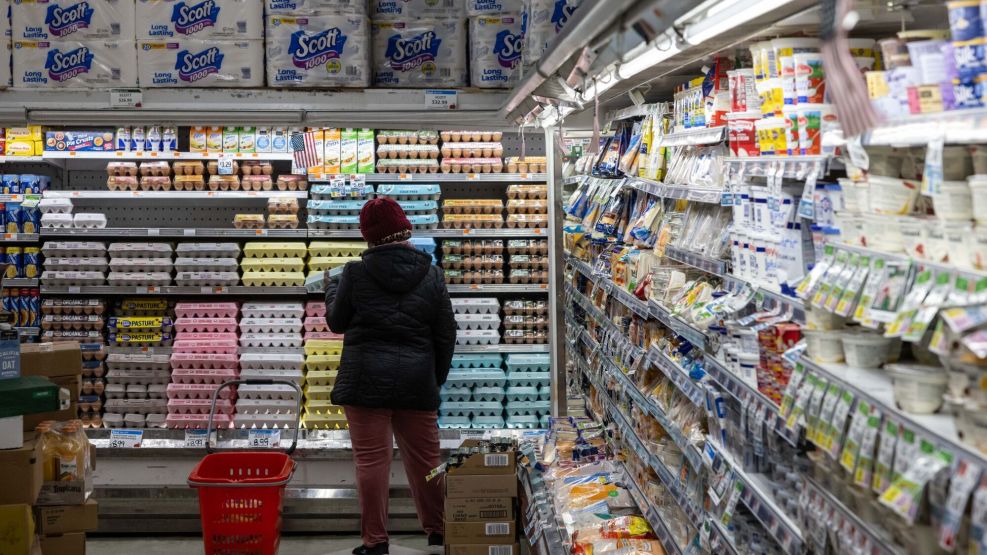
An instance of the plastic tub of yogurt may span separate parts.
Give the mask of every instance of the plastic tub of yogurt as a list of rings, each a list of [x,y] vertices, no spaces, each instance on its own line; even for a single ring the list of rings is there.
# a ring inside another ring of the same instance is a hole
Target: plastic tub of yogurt
[[[872,213],[886,215],[902,215],[910,213],[914,208],[919,191],[919,185],[915,182],[897,178],[871,174],[868,178],[869,186],[869,208]]]
[[[803,332],[807,340],[807,353],[813,361],[821,363],[831,363],[842,362],[844,358],[843,345],[841,339],[841,334],[833,331],[825,330],[814,330],[806,329]]]
[[[943,181],[940,186],[940,190],[932,196],[935,214],[940,220],[951,221],[969,220],[973,218],[974,212],[972,204],[971,187],[967,181]]]
[[[854,368],[877,368],[888,362],[890,358],[890,353],[894,340],[875,333],[859,332],[847,332],[842,335],[842,343],[847,365]]]
[[[895,402],[902,410],[915,414],[927,414],[936,412],[943,405],[943,395],[946,391],[948,377],[944,368],[931,366],[904,364],[889,364],[885,368],[893,379],[893,390]]]

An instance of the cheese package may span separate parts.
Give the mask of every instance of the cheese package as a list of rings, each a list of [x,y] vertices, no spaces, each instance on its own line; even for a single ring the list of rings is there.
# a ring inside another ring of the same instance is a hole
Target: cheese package
[[[466,5],[467,15],[471,17],[483,15],[493,15],[508,14],[515,15],[519,17],[524,9],[524,0],[467,0]]]
[[[192,39],[180,39],[169,41],[139,40],[137,62],[141,87],[259,87],[264,85],[263,40],[229,41],[207,41]]]
[[[524,12],[525,21],[524,28],[525,44],[523,58],[523,67],[529,67],[538,61],[568,22],[571,16],[580,5],[583,0],[525,0],[526,6]]]
[[[262,4],[256,0],[137,0],[136,17],[137,24],[136,35],[138,39],[173,39],[178,38],[242,40],[251,39],[264,39],[264,17]]]
[[[13,40],[77,40],[81,41],[95,39],[132,41],[135,36],[135,5],[133,0],[12,0],[10,9],[12,36]]]
[[[87,41],[83,42],[67,41],[54,42],[44,41],[13,41],[13,87],[48,88],[78,88],[82,89],[122,87],[137,87],[137,70],[135,45],[133,41]]]
[[[367,0],[264,0],[265,10],[266,15],[308,15],[315,14],[354,15],[367,16]]]
[[[470,18],[470,59],[471,85],[480,88],[510,88],[519,80],[520,68],[524,38],[520,15],[502,15],[500,16],[480,16]]]
[[[410,19],[390,22],[374,21],[372,25],[374,84],[395,87],[458,87],[466,85],[468,74],[466,60],[466,29],[464,20],[458,19],[414,20]]]
[[[302,16],[287,16],[275,15],[267,18],[266,44],[268,85],[274,87],[366,87],[370,85],[370,40],[369,21],[363,16],[314,15]]]
[[[419,18],[456,18],[464,16],[462,0],[370,0],[370,16],[374,21],[391,20],[401,20]],[[469,4],[473,4],[474,0],[470,0]],[[483,0],[475,0],[479,2]]]

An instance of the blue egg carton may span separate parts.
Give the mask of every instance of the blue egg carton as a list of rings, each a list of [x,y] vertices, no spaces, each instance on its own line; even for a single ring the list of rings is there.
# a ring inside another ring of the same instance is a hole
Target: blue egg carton
[[[503,429],[505,426],[505,419],[501,416],[475,416],[472,420],[472,428],[477,429]]]
[[[509,416],[534,415],[540,416],[551,412],[550,402],[544,401],[512,401],[507,403],[506,409]]]
[[[402,200],[397,202],[407,215],[435,214],[438,210],[438,203],[433,200],[418,200],[408,201]]]
[[[504,387],[473,387],[472,400],[484,402],[503,402],[505,398],[505,391]]]
[[[435,260],[435,252],[437,249],[437,244],[433,238],[425,238],[413,237],[410,242],[415,248],[433,256],[433,263]]]
[[[428,230],[437,229],[439,221],[437,214],[430,214],[428,215],[413,215],[407,216],[410,223],[411,223],[414,230]]]
[[[469,401],[472,397],[472,388],[468,387],[451,387],[443,386],[440,391],[440,397],[443,402],[460,402]]]
[[[529,415],[509,415],[505,423],[507,429],[535,429],[545,427],[545,425],[537,416]]]
[[[359,230],[359,216],[339,216],[317,215],[308,215],[307,220],[308,228],[317,229],[346,230]]]
[[[526,386],[530,387],[537,386],[549,386],[551,382],[551,376],[550,372],[529,372],[525,371],[521,372],[516,371],[507,373],[507,381],[510,387],[519,386]]]
[[[441,187],[437,184],[382,184],[378,186],[377,193],[380,196],[387,196],[399,200],[405,200],[409,201],[418,200],[428,200],[437,201],[441,195]]]
[[[306,207],[308,213],[312,215],[331,215],[358,216],[363,207],[367,201],[365,200],[308,200]]]
[[[546,352],[545,354],[508,354],[506,357],[506,365],[509,372],[546,372],[550,371],[550,356]]]
[[[552,418],[550,414],[543,414],[540,419],[541,423],[541,427],[545,428],[549,428],[551,422],[551,418]]]
[[[453,402],[443,403],[439,409],[440,416],[499,416],[503,414],[503,405],[499,402],[487,402],[471,401],[469,402]]]
[[[507,382],[506,374],[502,370],[488,369],[479,370],[473,369],[462,371],[452,370],[447,379],[446,385],[450,387],[499,387],[503,388]]]
[[[539,400],[539,391],[537,387],[525,386],[513,386],[506,389],[506,398],[508,402],[521,401],[535,401]]]
[[[539,388],[538,395],[538,400],[545,401],[550,401],[552,393],[550,386],[543,386]]]
[[[340,187],[336,185],[326,184],[315,184],[311,186],[310,191],[312,198],[318,200],[357,200],[362,199],[367,200],[374,197],[374,187],[369,184],[364,183],[356,185],[350,184]]]
[[[503,362],[501,354],[456,354],[453,356],[452,369],[479,368],[500,369]]]
[[[468,429],[472,426],[471,418],[467,416],[440,416],[438,419],[438,427],[442,429],[452,429],[463,428]]]

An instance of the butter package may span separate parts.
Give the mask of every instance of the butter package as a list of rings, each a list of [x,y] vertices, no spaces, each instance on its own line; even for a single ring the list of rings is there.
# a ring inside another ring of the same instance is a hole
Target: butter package
[[[34,40],[38,41],[65,40],[81,41],[98,39],[134,41],[135,33],[135,6],[133,0],[12,0],[10,8],[12,40]]]
[[[385,22],[373,21],[372,28],[374,82],[378,85],[393,87],[465,87],[468,77],[466,58],[466,27],[463,19],[423,20],[406,19],[401,21]]]
[[[264,0],[266,15],[309,15],[317,13],[341,15],[352,15],[367,16],[367,0]]]
[[[524,9],[524,0],[466,0],[466,6],[467,16],[496,15],[509,14],[517,16],[519,18]]]
[[[510,88],[518,81],[519,77],[524,38],[520,15],[502,15],[500,16],[482,16],[470,18],[470,61],[471,85],[480,88]]]
[[[136,87],[138,76],[134,41],[88,41],[84,42],[66,41],[55,42],[41,41],[13,41],[13,86],[24,88],[65,88],[88,89],[122,87]]]
[[[5,155],[9,156],[40,156],[43,151],[42,126],[32,125],[25,127],[11,127],[6,129]]]
[[[279,127],[273,129],[271,146],[272,148],[271,152],[288,152],[288,142],[289,138],[287,128]]]
[[[374,21],[389,20],[399,20],[419,18],[454,18],[463,16],[463,2],[459,0],[370,0],[370,16]],[[467,4],[474,4],[471,0]]]
[[[227,41],[208,41],[192,39],[179,39],[170,41],[138,40],[138,62],[141,87],[259,87],[264,85],[263,40]]]
[[[136,35],[138,39],[172,39],[179,38],[240,40],[253,39],[263,39],[264,35],[263,5],[256,0],[137,0],[136,18],[137,24]]]
[[[362,16],[322,15],[294,16],[273,15],[267,18],[266,53],[268,85],[274,87],[369,87],[371,77],[370,62],[370,33],[368,20]]]
[[[566,25],[572,15],[579,6],[583,0],[525,0],[525,12],[526,16],[525,29],[525,43],[523,57],[523,67],[529,67],[540,59],[553,41]]]
[[[44,150],[48,151],[75,152],[111,151],[115,150],[114,132],[110,131],[48,131],[46,134]]]
[[[331,128],[324,131],[325,136],[324,151],[324,166],[326,174],[337,174],[341,173],[341,130],[336,128]]]
[[[358,132],[356,129],[348,128],[341,131],[340,155],[341,165],[340,169],[342,174],[350,174],[357,173],[358,165]]]
[[[375,144],[374,129],[363,128],[358,130],[358,173],[364,174],[367,173],[374,173],[375,169]]]

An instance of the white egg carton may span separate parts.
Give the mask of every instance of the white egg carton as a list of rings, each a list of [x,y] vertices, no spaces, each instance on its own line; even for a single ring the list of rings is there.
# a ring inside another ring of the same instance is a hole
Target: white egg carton
[[[171,355],[171,365],[173,369],[236,369],[238,360],[236,353],[208,353],[186,352],[176,352]]]
[[[494,345],[500,343],[500,333],[496,330],[476,330],[468,331],[461,330],[457,332],[456,345]]]
[[[270,415],[282,414],[291,415],[295,414],[298,408],[295,400],[283,399],[244,399],[242,398],[237,401],[235,408],[236,415]]]
[[[106,282],[106,276],[103,272],[87,271],[43,271],[41,278],[41,282],[46,285],[59,286],[73,286],[104,285]]]
[[[165,426],[171,429],[207,429],[209,415],[196,414],[168,414]],[[232,424],[232,419],[229,415],[223,414],[215,414],[213,417],[213,429],[229,429]]]
[[[147,415],[136,413],[128,413],[123,416],[123,425],[132,429],[140,429],[146,427],[146,419]]]
[[[239,284],[240,279],[239,272],[177,272],[175,279],[176,284],[182,286],[206,286],[210,287],[235,286]]]
[[[238,429],[293,429],[297,424],[297,416],[293,414],[258,414],[254,415],[246,414],[236,414],[234,417],[234,427]]]
[[[159,414],[155,413],[146,415],[145,423],[147,428],[166,428],[167,417],[163,414]]]
[[[303,343],[303,338],[296,333],[243,333],[240,337],[240,344],[244,347],[266,348],[281,347],[302,347]]]
[[[172,385],[176,384],[191,385],[208,385],[217,386],[225,382],[237,379],[239,374],[235,368],[215,368],[211,369],[172,369]]]
[[[499,330],[501,323],[499,315],[491,314],[455,314],[455,318],[459,330]]]
[[[496,298],[488,298],[483,297],[479,298],[452,298],[451,301],[454,312],[458,314],[499,314],[500,310],[500,301]]]
[[[149,398],[147,385],[141,384],[129,384],[125,386],[126,388],[126,399],[145,399]]]
[[[187,340],[180,337],[173,343],[173,353],[191,353],[214,354],[235,354],[239,351],[236,339],[193,340]]]
[[[230,257],[204,257],[200,258],[186,257],[177,257],[174,263],[175,270],[179,272],[236,272],[239,266],[236,258]]]
[[[167,243],[133,242],[123,242],[119,243],[111,243],[107,250],[112,257],[117,258],[155,258],[167,256],[170,257],[173,252],[172,246]]]
[[[75,213],[73,221],[74,228],[85,229],[105,229],[107,226],[107,219],[105,214],[99,213]]]
[[[292,381],[301,385],[304,380],[304,376],[302,370],[274,369],[276,370],[266,369],[242,369],[240,373],[241,379],[275,379]]]
[[[147,384],[147,392],[148,398],[155,399],[166,399],[167,384],[156,383],[158,384]]]
[[[268,354],[252,353],[241,354],[239,361],[241,369],[262,370],[275,370],[280,369],[301,371],[304,366],[305,358],[303,354],[295,354],[273,353]]]
[[[181,318],[236,318],[239,310],[237,302],[219,302],[215,303],[203,302],[177,302],[174,309],[176,317]]]
[[[107,248],[105,243],[99,242],[56,241],[48,241],[43,244],[42,249],[42,253],[46,258],[51,257],[97,257],[106,255]]]
[[[110,285],[119,286],[165,286],[170,285],[172,281],[170,272],[110,272],[107,277],[107,281]]]
[[[103,407],[109,412],[138,414],[163,413],[167,412],[167,402],[163,399],[108,399]]]
[[[240,331],[244,333],[300,333],[302,329],[303,325],[300,318],[242,318],[240,321]]]
[[[241,308],[241,313],[244,318],[300,318],[304,315],[305,309],[303,303],[289,302],[276,302],[272,303],[256,302],[245,302]]]
[[[108,428],[122,428],[124,425],[124,415],[117,413],[110,413],[108,412],[103,414],[102,421],[103,427]]]
[[[124,258],[112,257],[109,263],[110,270],[114,272],[171,272],[173,265],[170,257],[140,258]]]
[[[297,396],[297,392],[292,386],[277,384],[272,385],[242,385],[238,387],[238,397],[241,399],[247,399],[270,400],[274,399],[285,400],[295,400]]]
[[[72,212],[73,208],[73,204],[71,200],[67,198],[42,198],[38,205],[39,210],[44,214],[68,214]]]
[[[218,385],[212,384],[193,384],[171,383],[167,389],[167,399],[211,399],[213,392],[217,389]],[[219,398],[224,399],[232,399],[235,395],[234,388],[227,387],[219,391]]]
[[[46,213],[41,216],[40,222],[43,229],[69,229],[74,227],[74,221],[72,213]]]
[[[167,403],[167,409],[169,414],[174,415],[186,415],[191,414],[208,415],[211,409],[211,399],[170,399]],[[230,400],[224,399],[217,399],[215,414],[230,415],[234,414],[234,405]]]
[[[115,399],[124,398],[126,394],[126,383],[109,383],[105,386],[104,390],[104,394],[107,399]]]
[[[117,370],[151,371],[160,370],[168,370],[170,367],[170,359],[168,355],[148,354],[134,354],[112,353],[107,356],[106,361],[107,368],[112,371]]]
[[[240,246],[236,243],[179,243],[176,247],[175,252],[179,257],[196,258],[238,258],[241,251]]]
[[[237,331],[237,318],[225,317],[223,318],[181,318],[176,321],[175,326],[176,331],[198,333],[204,332],[209,333],[231,333]]]
[[[92,271],[105,272],[108,267],[108,260],[104,257],[52,257],[44,259],[44,268],[48,270],[83,271]]]

